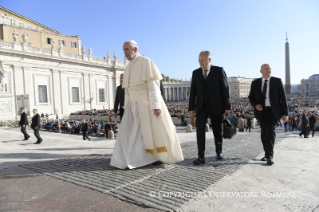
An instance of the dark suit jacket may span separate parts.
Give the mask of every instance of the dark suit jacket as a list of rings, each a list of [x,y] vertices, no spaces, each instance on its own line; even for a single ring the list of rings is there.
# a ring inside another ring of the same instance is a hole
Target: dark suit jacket
[[[21,112],[21,116],[19,124],[22,126],[22,125],[26,125],[27,127],[28,123],[27,115],[24,111],[22,114]]]
[[[285,92],[284,89],[283,84],[280,78],[278,78],[271,76],[269,84],[269,98],[273,115],[278,121],[284,115],[288,115],[288,110]],[[251,87],[250,93],[248,97],[251,104],[254,108],[254,112],[255,116],[258,120],[261,120],[263,116],[263,111],[259,111],[254,107],[258,104],[263,105],[264,95],[263,97],[262,90],[262,78],[258,78],[252,82]]]
[[[111,130],[111,125],[109,124],[105,124],[105,128],[106,132],[107,130]]]
[[[40,116],[41,115],[37,114],[33,116],[31,126],[32,129],[35,129],[36,126],[38,129],[41,127],[40,120]]]
[[[316,128],[316,122],[318,118],[318,116],[314,114],[315,115],[313,115],[309,118],[310,130],[315,130]]]
[[[124,106],[125,91],[126,90],[122,89],[122,85],[118,85],[120,86],[117,86],[116,95],[114,105],[114,112],[117,113],[118,109],[119,105],[121,109],[123,105]],[[121,110],[120,111],[121,113]]]
[[[88,130],[88,123],[86,122],[82,124],[82,132],[87,132]]]
[[[227,81],[227,76],[225,72],[222,67],[215,66],[211,66],[210,71],[207,77],[206,82],[206,86],[208,86],[209,96],[209,100],[213,110],[215,116],[221,116],[226,110],[230,110],[231,108],[229,92],[229,89]],[[204,89],[205,79],[203,75],[202,67],[193,71],[189,100],[189,111],[194,111],[196,107],[196,113],[199,113],[204,106],[205,102]]]
[[[302,124],[301,129],[302,131],[306,131],[310,130],[309,121],[308,117],[304,114],[303,113],[302,120]]]
[[[161,96],[164,97],[164,86],[162,80],[160,80],[160,86]]]

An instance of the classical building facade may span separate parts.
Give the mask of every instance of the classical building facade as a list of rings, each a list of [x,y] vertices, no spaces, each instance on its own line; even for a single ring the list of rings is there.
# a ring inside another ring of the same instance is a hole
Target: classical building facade
[[[185,79],[185,81],[181,80],[173,80],[167,81],[163,80],[164,92],[164,96],[166,101],[183,101],[188,100],[190,92],[191,82],[190,80]]]
[[[251,83],[254,79],[253,78],[235,77],[228,77],[229,92],[231,97],[233,98],[248,97],[250,91]]]
[[[319,96],[319,74],[315,74],[306,79],[302,79],[301,82],[301,95],[304,96]]]
[[[56,31],[29,19],[4,8],[0,6],[0,119],[13,119],[19,115],[19,108],[25,106],[29,116],[33,108],[37,108],[40,113],[57,114],[69,115],[73,111],[89,109],[112,109],[115,91],[120,82],[119,79],[120,74],[124,71],[127,61],[118,61],[116,51],[112,59],[109,51],[106,59],[97,58],[92,56],[92,49],[88,47],[88,55],[85,54],[85,46],[81,46],[81,41],[80,36],[65,36]]]

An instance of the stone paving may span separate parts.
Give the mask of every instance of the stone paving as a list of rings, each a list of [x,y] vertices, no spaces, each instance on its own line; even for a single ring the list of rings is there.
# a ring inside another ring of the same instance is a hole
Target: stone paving
[[[111,154],[101,155],[94,155],[78,156],[65,159],[47,161],[38,163],[31,163],[20,165],[24,168],[50,176],[58,179],[101,192],[131,203],[145,207],[150,207],[166,211],[178,211],[196,197],[192,194],[197,194],[206,190],[220,180],[227,176],[231,175],[248,162],[258,156],[262,151],[262,146],[260,142],[260,132],[257,130],[250,134],[242,133],[229,140],[224,140],[223,149],[224,160],[216,160],[215,155],[214,140],[209,138],[206,142],[206,164],[201,166],[194,166],[192,161],[197,158],[197,148],[196,141],[189,141],[181,144],[185,160],[176,164],[165,164],[158,166],[149,165],[144,167],[132,170],[120,170],[110,166]],[[284,136],[278,135],[276,141],[277,145]],[[169,196],[169,198],[162,197],[163,195]]]

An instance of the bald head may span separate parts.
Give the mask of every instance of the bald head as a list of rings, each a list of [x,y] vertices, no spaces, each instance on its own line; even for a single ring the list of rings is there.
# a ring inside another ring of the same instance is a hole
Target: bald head
[[[262,76],[264,79],[268,79],[271,75],[271,68],[269,64],[263,64],[261,65],[261,69],[260,71],[262,75]]]
[[[123,45],[123,50],[126,58],[131,61],[136,56],[138,52],[138,47],[137,43],[133,40],[130,40],[126,41]]]

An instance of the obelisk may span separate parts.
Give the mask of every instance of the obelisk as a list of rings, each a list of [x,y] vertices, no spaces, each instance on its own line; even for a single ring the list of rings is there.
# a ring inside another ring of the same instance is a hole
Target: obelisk
[[[287,32],[286,34],[286,38],[285,49],[285,64],[286,68],[285,77],[285,89],[287,101],[291,101],[291,90],[290,73],[290,66],[289,49],[289,45],[287,36]]]

